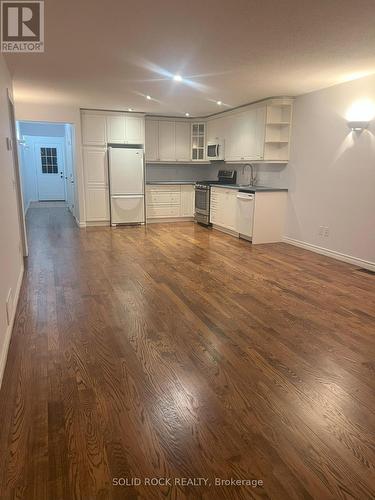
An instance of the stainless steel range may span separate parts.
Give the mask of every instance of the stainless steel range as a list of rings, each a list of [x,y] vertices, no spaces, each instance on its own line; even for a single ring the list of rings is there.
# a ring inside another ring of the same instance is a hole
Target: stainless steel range
[[[203,225],[210,226],[210,189],[211,185],[224,184],[236,184],[237,172],[234,170],[219,170],[218,175],[218,180],[210,181],[198,181],[195,185],[195,221]]]

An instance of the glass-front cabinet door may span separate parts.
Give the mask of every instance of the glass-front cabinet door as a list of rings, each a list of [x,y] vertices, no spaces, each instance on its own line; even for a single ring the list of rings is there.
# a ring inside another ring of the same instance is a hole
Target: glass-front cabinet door
[[[205,160],[205,123],[192,123],[192,160],[199,161]]]

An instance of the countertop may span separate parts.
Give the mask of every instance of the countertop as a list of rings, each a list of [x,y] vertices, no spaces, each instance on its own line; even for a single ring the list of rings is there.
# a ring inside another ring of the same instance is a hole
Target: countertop
[[[230,189],[238,190],[242,192],[256,193],[257,192],[267,192],[288,191],[288,188],[284,188],[261,186],[250,186],[234,184],[214,184],[211,186],[216,187]],[[196,181],[188,180],[178,180],[174,181],[146,181],[146,185],[195,185]]]
[[[244,193],[263,193],[277,191],[288,191],[288,188],[281,188],[262,186],[246,186],[239,184],[212,184],[213,187],[217,187],[229,189],[235,189]],[[146,185],[163,186],[170,186],[182,184],[195,184],[197,181],[146,181]]]
[[[174,181],[146,181],[146,185],[195,185],[196,181],[188,180],[178,180]]]
[[[269,192],[288,191],[288,189],[286,188],[271,187],[263,186],[251,186],[232,184],[216,184],[211,187],[216,187],[230,189],[238,190],[242,192],[256,193],[257,192]]]

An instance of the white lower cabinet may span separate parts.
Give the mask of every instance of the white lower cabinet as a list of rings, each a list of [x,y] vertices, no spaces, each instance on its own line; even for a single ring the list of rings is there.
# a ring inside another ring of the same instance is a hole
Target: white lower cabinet
[[[181,217],[193,217],[195,210],[195,190],[194,185],[181,185]]]
[[[230,231],[237,232],[237,195],[238,191],[234,189],[230,189],[211,187],[210,210],[210,222],[215,225],[222,227],[222,228]]]
[[[252,241],[253,244],[258,244],[279,242],[283,240],[287,197],[287,191],[271,191],[257,192],[254,196],[247,199],[241,197],[237,198],[239,191],[234,189],[227,189],[223,187],[211,187],[210,203],[210,222],[218,229],[231,234],[238,236],[239,233]]]
[[[110,217],[109,212],[109,197],[108,188],[98,187],[91,187],[86,189],[86,222],[105,222],[109,221]]]
[[[107,157],[107,149],[104,147],[85,147],[83,151],[83,162],[85,187],[86,222],[105,222],[109,221],[109,199],[108,180]]]
[[[194,215],[194,199],[195,193],[193,185],[146,185],[146,216],[148,220],[168,218],[192,218]]]

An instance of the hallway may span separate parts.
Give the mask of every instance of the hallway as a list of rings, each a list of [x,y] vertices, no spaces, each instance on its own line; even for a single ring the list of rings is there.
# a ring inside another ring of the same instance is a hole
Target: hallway
[[[374,365],[375,277],[346,264],[284,244],[252,246],[246,242],[188,223],[162,224],[114,229],[98,227],[79,230],[67,208],[30,208],[28,214],[28,238],[30,251],[0,396],[0,499],[46,500],[148,498],[244,498],[300,499],[371,498],[375,493],[374,475]],[[207,478],[207,485],[146,486],[143,479],[150,478]],[[215,478],[257,480],[262,483],[238,486],[215,486]],[[113,485],[115,478],[141,478],[141,485]]]

